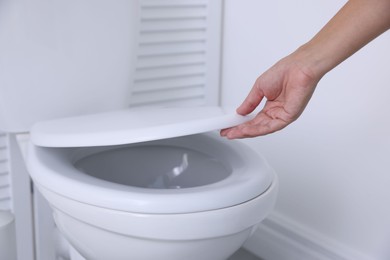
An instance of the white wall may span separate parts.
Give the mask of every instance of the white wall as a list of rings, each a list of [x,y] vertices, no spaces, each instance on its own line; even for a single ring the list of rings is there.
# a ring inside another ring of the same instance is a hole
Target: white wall
[[[390,32],[387,32],[323,78],[306,110],[299,120],[284,130],[275,134],[245,141],[266,157],[276,170],[280,179],[280,193],[275,212],[310,233],[323,238],[331,244],[345,248],[367,259],[384,260],[390,259],[390,75]],[[223,86],[222,104],[238,105],[246,95],[256,78],[271,65],[309,39],[329,20],[345,1],[327,0],[312,1],[308,0],[281,1],[249,0],[226,0],[225,6],[223,68],[222,82]]]

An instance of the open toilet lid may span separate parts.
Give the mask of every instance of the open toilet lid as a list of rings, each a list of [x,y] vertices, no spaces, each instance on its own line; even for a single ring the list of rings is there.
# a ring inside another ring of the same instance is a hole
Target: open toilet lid
[[[150,141],[195,134],[202,133],[234,126],[242,123],[251,119],[250,116],[243,116],[237,115],[235,111],[230,109],[225,109],[215,106],[201,107],[142,108],[131,108],[112,112],[66,118],[40,122],[34,125],[31,131],[31,139],[34,144],[38,146],[49,147],[84,147],[118,145]]]

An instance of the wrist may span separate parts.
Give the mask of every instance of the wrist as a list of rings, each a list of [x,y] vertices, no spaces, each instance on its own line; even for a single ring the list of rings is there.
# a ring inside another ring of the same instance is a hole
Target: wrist
[[[317,48],[309,42],[301,46],[292,54],[297,62],[298,66],[300,67],[302,71],[312,78],[318,81],[328,72],[334,67],[333,64],[334,63],[330,57],[325,54],[321,48]]]

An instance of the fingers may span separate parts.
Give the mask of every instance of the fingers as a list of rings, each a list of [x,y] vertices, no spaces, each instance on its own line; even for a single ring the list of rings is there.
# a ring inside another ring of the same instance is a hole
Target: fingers
[[[232,128],[224,129],[220,132],[221,136],[230,139],[234,139],[247,138],[261,136],[269,134],[280,130],[287,126],[288,122],[282,120],[277,118],[273,118],[269,117],[266,113],[260,112],[254,119],[245,123]]]
[[[259,84],[258,85],[259,80],[257,80],[250,92],[246,98],[243,102],[237,109],[237,113],[241,115],[246,115],[250,113],[255,110],[255,109],[260,103],[264,97],[264,92],[260,89]]]

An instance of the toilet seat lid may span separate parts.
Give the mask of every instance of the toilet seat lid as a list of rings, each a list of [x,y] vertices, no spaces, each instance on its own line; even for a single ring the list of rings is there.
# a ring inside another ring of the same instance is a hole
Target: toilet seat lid
[[[231,109],[226,109],[215,106],[201,107],[142,108],[134,108],[105,113],[66,118],[40,122],[34,125],[31,131],[31,140],[35,145],[45,147],[86,147],[116,145],[144,142],[201,133],[231,127],[246,122],[252,118],[249,116],[241,116]]]

